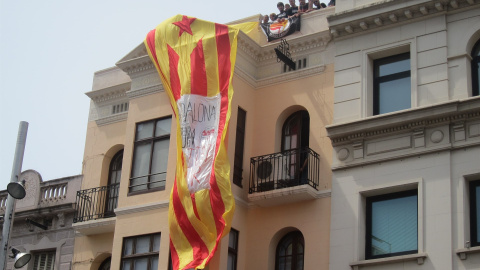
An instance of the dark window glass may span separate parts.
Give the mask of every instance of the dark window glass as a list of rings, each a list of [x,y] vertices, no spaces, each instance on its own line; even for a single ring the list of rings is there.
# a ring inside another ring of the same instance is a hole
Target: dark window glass
[[[129,192],[135,192],[149,190],[163,190],[165,187],[170,135],[171,118],[164,118],[141,123],[137,124],[136,130],[132,168],[130,181]]]
[[[137,236],[124,239],[122,256],[121,263],[121,270],[154,270],[158,269],[159,246],[160,244],[160,234],[151,234],[149,235]]]
[[[228,257],[227,264],[227,270],[236,270],[237,268],[238,247],[238,240],[239,232],[234,229],[231,229],[229,235]]]
[[[480,82],[479,77],[480,79],[480,39],[475,45],[472,51],[472,62],[471,60],[472,68],[472,96],[478,96],[479,94]]]
[[[118,199],[119,184],[121,179],[121,175],[123,156],[123,148],[112,158],[109,169],[109,175],[107,193],[107,201],[105,211],[105,217],[115,216],[114,209],[117,207]]]
[[[374,115],[382,114],[410,108],[411,106],[411,88],[410,55],[409,53],[406,53],[380,59],[374,61]]]
[[[304,239],[302,234],[298,231],[294,231],[284,236],[280,241],[277,247],[276,254],[276,270],[303,270],[304,264]]]
[[[370,259],[417,253],[418,249],[418,199],[417,190],[411,190],[409,191],[401,192],[371,197],[366,198],[366,216],[367,220],[366,243],[366,258]]]
[[[471,241],[471,246],[480,246],[480,234],[479,236],[480,228],[480,180],[470,182],[469,190],[470,188],[470,224],[471,238],[470,243]]]
[[[238,107],[237,123],[236,132],[235,153],[234,160],[233,183],[242,188],[242,177],[243,169],[244,149],[245,131],[246,123],[246,111]]]

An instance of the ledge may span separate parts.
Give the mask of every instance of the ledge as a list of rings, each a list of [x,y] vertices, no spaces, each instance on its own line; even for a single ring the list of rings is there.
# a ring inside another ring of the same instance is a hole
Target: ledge
[[[98,234],[109,233],[114,232],[116,220],[116,217],[110,217],[112,218],[107,218],[87,221],[75,223],[73,223],[72,227],[78,234],[83,235],[93,235]]]
[[[456,254],[460,257],[461,260],[465,260],[467,259],[467,255],[471,253],[480,253],[480,246],[476,246],[476,247],[467,248],[459,249],[456,250]]]
[[[373,266],[392,263],[410,261],[414,261],[416,260],[418,265],[422,265],[427,257],[427,253],[416,253],[418,254],[413,254],[398,256],[384,258],[351,262],[350,265],[353,270],[358,270],[360,266],[361,267],[366,266]]]
[[[161,201],[142,205],[125,207],[121,208],[116,208],[114,211],[117,216],[124,215],[132,214],[140,212],[148,211],[158,209],[164,208],[168,208],[169,204],[168,200],[164,201]]]
[[[250,194],[248,196],[249,201],[258,206],[263,207],[268,207],[280,205],[288,203],[293,203],[303,201],[323,198],[331,196],[331,189],[317,191],[312,187],[308,185],[301,185],[299,186],[291,187]]]

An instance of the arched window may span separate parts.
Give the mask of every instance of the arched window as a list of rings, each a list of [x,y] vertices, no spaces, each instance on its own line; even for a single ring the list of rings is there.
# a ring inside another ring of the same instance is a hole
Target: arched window
[[[289,233],[282,238],[279,243],[277,247],[276,254],[276,270],[304,270],[304,239],[302,233],[299,231],[295,231]]]
[[[480,79],[479,81],[480,73],[480,39],[479,42],[478,40],[473,48],[471,55],[472,59],[471,64],[472,68],[472,96],[477,96],[479,95],[479,91]]]
[[[111,261],[111,257],[110,257],[106,259],[102,262],[102,263],[99,268],[99,270],[110,270]]]
[[[114,210],[117,206],[119,186],[121,177],[122,164],[123,156],[123,148],[112,158],[109,169],[109,176],[107,190],[107,195],[106,193],[107,198],[105,208],[105,217],[114,216]]]
[[[308,181],[307,176],[308,169],[307,167],[308,153],[307,149],[309,145],[309,114],[305,109],[294,113],[288,117],[283,126],[282,131],[282,151],[284,155],[285,167],[287,175],[288,175],[291,183],[287,184],[292,185],[304,184]]]
[[[309,113],[305,110],[301,110],[303,111],[298,111],[289,116],[285,122],[282,129],[282,151],[300,148],[309,147]]]

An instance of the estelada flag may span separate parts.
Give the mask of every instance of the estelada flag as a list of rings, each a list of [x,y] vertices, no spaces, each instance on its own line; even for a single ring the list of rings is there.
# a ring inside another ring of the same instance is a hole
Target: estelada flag
[[[191,17],[176,15],[162,23],[146,35],[145,45],[152,61],[156,67],[169,98],[177,121],[177,158],[176,177],[170,198],[169,213],[170,245],[173,269],[186,269],[190,268],[203,269],[214,254],[221,238],[229,232],[235,206],[229,179],[230,167],[224,140],[226,136],[230,113],[230,108],[233,91],[232,83],[237,47],[237,36],[240,29],[247,33],[259,23],[254,22],[230,26],[205,21]]]

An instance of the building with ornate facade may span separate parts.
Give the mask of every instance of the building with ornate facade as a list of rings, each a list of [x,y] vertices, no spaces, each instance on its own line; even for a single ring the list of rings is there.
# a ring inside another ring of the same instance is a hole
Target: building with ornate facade
[[[52,269],[65,270],[72,269],[72,261],[74,249],[75,232],[72,226],[75,209],[76,192],[81,188],[82,175],[44,181],[39,173],[33,170],[26,170],[20,174],[20,179],[24,184],[26,192],[25,198],[16,201],[14,220],[9,242],[8,255],[12,254],[9,248],[14,247],[21,252],[31,253],[32,257],[29,263],[20,269],[31,270],[48,270]],[[0,193],[0,214],[2,218],[0,228],[3,228],[3,216],[6,210],[8,191],[3,189]],[[14,269],[14,260],[8,256],[6,270]]]
[[[480,35],[480,3],[475,0],[389,0],[385,1],[363,0],[344,0],[337,2],[336,13],[328,19],[335,49],[334,121],[327,128],[334,150],[331,200],[330,269],[480,269],[480,127],[479,67]]]
[[[302,15],[301,30],[287,37],[292,57],[297,67],[293,71],[277,60],[274,50],[280,41],[267,43],[260,27],[249,34],[239,33],[237,58],[233,82],[234,92],[228,138],[228,154],[231,166],[232,191],[235,197],[236,209],[230,234],[224,238],[209,265],[209,269],[329,269],[330,201],[332,147],[325,128],[333,120],[334,58],[335,53],[326,17],[334,14],[336,8],[328,8]],[[170,134],[177,129],[168,98],[143,43],[139,40],[140,45],[118,61],[115,66],[95,73],[92,90],[86,94],[91,100],[84,155],[82,188],[77,197],[77,212],[73,226],[77,232],[72,268],[76,270],[107,269],[169,269],[168,209],[170,193],[175,179],[176,136]],[[234,23],[260,20],[262,16],[254,16]]]

